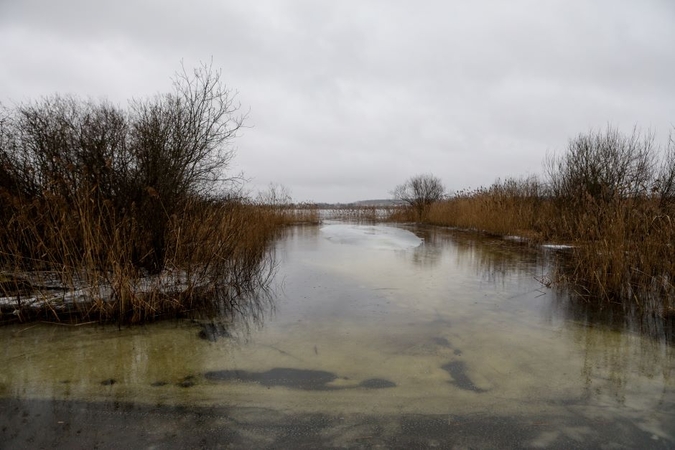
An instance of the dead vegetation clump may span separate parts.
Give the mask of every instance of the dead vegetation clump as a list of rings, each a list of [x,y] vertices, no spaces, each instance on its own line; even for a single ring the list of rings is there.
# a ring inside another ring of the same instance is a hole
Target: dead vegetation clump
[[[0,288],[2,320],[24,320],[38,318],[50,320],[140,322],[202,310],[228,314],[244,307],[243,303],[268,282],[273,266],[270,243],[283,220],[277,211],[260,207],[238,194],[237,179],[224,176],[234,152],[229,144],[244,122],[232,95],[220,80],[220,73],[205,64],[191,73],[184,70],[176,75],[173,92],[146,100],[133,100],[125,110],[106,102],[82,101],[72,97],[56,96],[2,110],[0,118],[0,221]]]

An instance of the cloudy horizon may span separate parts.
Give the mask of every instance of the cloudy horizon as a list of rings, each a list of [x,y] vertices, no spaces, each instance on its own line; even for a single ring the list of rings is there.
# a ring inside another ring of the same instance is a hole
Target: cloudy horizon
[[[356,1],[330,2],[289,0],[161,2],[120,0],[116,2],[0,0],[0,103],[10,105],[57,93],[108,99],[124,107],[128,99],[146,97],[171,90],[171,77],[184,63],[187,68],[211,61],[248,115],[247,124],[233,144],[237,152],[229,173],[242,172],[250,180],[246,188],[254,193],[273,182],[287,187],[296,201],[339,202],[389,198],[393,188],[415,174],[434,173],[451,191],[491,184],[496,178],[541,174],[545,155],[563,151],[569,139],[591,129],[604,129],[608,124],[628,133],[636,126],[655,133],[657,143],[664,145],[675,124],[675,3],[668,0],[626,1],[498,1],[452,2]]]

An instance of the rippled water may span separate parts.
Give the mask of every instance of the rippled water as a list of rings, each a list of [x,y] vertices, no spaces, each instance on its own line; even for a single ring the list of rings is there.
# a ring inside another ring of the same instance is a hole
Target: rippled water
[[[599,448],[675,448],[675,350],[658,324],[617,316],[617,312],[593,310],[542,284],[556,250],[529,248],[523,244],[454,231],[429,228],[401,228],[330,223],[321,227],[291,228],[277,246],[278,270],[273,306],[235,323],[167,322],[129,329],[31,324],[1,328],[3,347],[0,351],[1,441],[11,448],[80,446],[185,447],[356,447]]]

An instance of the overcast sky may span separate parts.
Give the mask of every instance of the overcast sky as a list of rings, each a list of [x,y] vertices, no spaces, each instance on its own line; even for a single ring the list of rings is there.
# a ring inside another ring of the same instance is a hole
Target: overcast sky
[[[489,184],[499,177],[540,174],[546,153],[563,151],[570,137],[611,124],[629,132],[635,125],[656,132],[658,142],[665,142],[675,123],[675,0],[546,1],[542,0],[477,1],[325,0],[115,0],[0,0],[0,102],[8,105],[55,93],[110,99],[124,107],[130,97],[146,97],[171,90],[171,77],[183,60],[188,68],[212,59],[229,88],[236,90],[249,125],[234,142],[238,152],[230,171],[246,173],[252,192],[273,182],[287,186],[296,201],[342,202],[389,197],[391,189],[416,173],[434,173],[452,190]]]

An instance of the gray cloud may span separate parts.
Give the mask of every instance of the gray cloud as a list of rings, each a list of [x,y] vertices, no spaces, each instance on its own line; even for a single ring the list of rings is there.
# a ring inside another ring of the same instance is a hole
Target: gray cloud
[[[0,100],[9,103],[56,92],[98,97],[106,96],[122,104],[127,98],[150,95],[170,88],[170,77],[183,59],[188,67],[212,59],[249,113],[249,125],[236,142],[238,153],[232,170],[242,170],[252,179],[251,190],[275,181],[289,187],[297,200],[340,201],[385,197],[393,187],[415,173],[434,172],[453,189],[490,183],[498,177],[541,172],[541,163],[547,151],[562,150],[572,135],[611,123],[629,131],[635,124],[655,130],[663,142],[675,121],[675,55],[675,7],[669,0],[625,1],[478,1],[474,2],[330,1],[121,1],[117,2],[6,0],[0,4]]]

